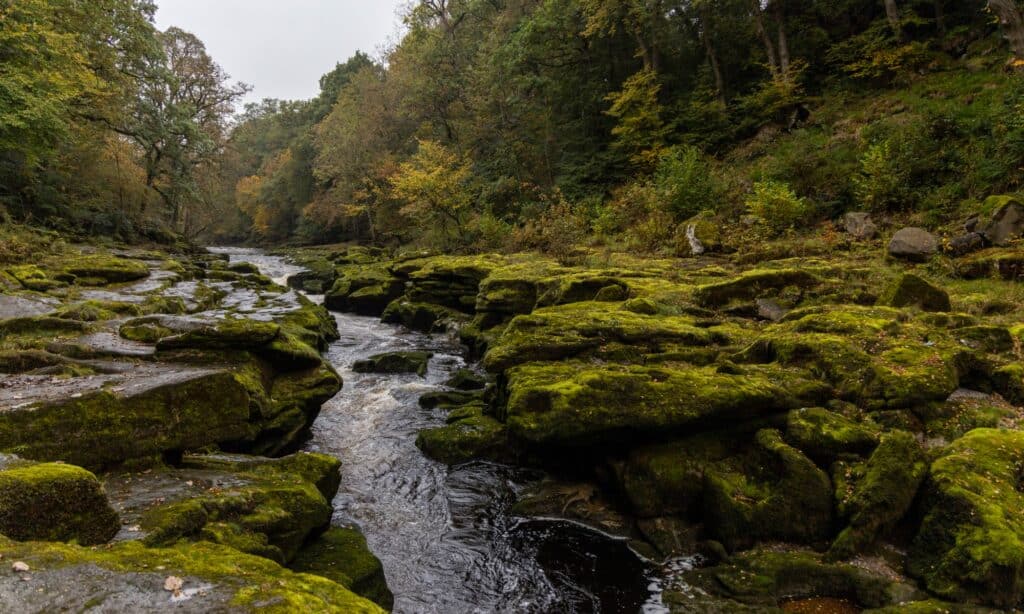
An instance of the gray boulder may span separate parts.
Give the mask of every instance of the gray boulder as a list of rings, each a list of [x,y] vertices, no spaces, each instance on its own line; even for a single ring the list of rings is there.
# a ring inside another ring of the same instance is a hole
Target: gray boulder
[[[982,233],[991,244],[999,246],[1005,246],[1014,240],[1024,236],[1024,205],[1016,198],[1009,196],[993,196],[986,201],[986,205],[998,206],[991,222],[983,229]]]
[[[877,226],[873,221],[868,213],[864,212],[851,212],[844,215],[842,219],[844,230],[856,240],[870,240],[875,238],[878,234],[879,230]]]
[[[888,249],[889,254],[896,258],[920,262],[925,261],[939,250],[939,241],[933,234],[921,228],[909,227],[899,231],[892,237]]]

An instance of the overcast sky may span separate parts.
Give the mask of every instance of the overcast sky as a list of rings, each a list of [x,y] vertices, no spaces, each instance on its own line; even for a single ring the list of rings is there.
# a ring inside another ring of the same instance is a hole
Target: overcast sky
[[[210,54],[235,80],[247,83],[255,87],[247,102],[267,98],[290,99],[308,99],[317,95],[319,78],[360,49],[376,58],[380,50],[396,37],[400,24],[398,9],[408,0],[158,0],[157,25],[160,29],[176,26],[195,34],[204,41]]]

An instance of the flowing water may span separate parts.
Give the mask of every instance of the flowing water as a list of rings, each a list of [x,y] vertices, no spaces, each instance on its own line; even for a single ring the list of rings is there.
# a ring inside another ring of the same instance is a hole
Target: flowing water
[[[438,388],[456,369],[466,366],[458,343],[451,337],[413,333],[366,317],[335,313],[342,339],[332,344],[326,356],[344,377],[344,390],[324,406],[306,449],[338,457],[343,463],[343,482],[334,503],[336,525],[355,524],[362,529],[372,550],[382,560],[398,613],[582,612],[624,613],[664,611],[652,572],[621,542],[568,523],[521,521],[508,513],[522,484],[539,477],[510,467],[489,463],[474,463],[450,468],[426,458],[414,445],[418,430],[445,424],[442,410],[422,410],[417,403],[419,395]],[[427,376],[355,374],[350,367],[354,361],[384,352],[416,349],[434,352]],[[213,250],[257,265],[263,273],[281,283],[302,269],[256,250],[230,248]]]

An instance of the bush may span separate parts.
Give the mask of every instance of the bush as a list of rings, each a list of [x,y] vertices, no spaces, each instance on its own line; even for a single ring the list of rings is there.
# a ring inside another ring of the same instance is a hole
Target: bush
[[[767,227],[776,233],[780,233],[808,219],[810,210],[805,199],[798,197],[787,184],[769,180],[755,183],[753,187],[753,191],[746,200],[746,206],[749,213],[763,221]]]
[[[724,193],[723,187],[706,155],[694,146],[677,146],[669,150],[660,160],[654,176],[654,185],[662,202],[662,206],[678,221],[686,220],[705,210],[714,211],[718,209]]]
[[[909,171],[902,162],[902,156],[894,154],[893,142],[887,140],[869,147],[867,151],[861,159],[861,171],[853,180],[856,197],[863,208],[876,213],[898,210],[907,206],[910,201]]]
[[[562,197],[561,193],[556,192],[553,197],[546,199],[548,206],[541,214],[514,232],[511,238],[510,245],[515,249],[536,249],[553,257],[561,263],[567,265],[576,263],[578,246],[587,238],[589,228],[584,218],[576,213],[568,202]]]

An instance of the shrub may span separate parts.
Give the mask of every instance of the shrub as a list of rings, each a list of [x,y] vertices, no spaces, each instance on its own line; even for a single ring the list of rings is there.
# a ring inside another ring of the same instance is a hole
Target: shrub
[[[769,180],[755,183],[752,192],[746,200],[746,206],[749,213],[754,216],[761,219],[773,232],[780,233],[808,219],[810,211],[805,199],[798,197],[787,184]]]
[[[515,249],[536,249],[554,258],[563,264],[576,264],[578,248],[587,236],[589,228],[584,218],[576,213],[571,206],[562,196],[560,192],[556,192],[553,197],[548,198],[547,208],[535,219],[527,221],[523,227],[516,229],[511,238],[510,245]]]
[[[887,140],[869,147],[861,159],[861,171],[853,180],[856,197],[863,208],[876,213],[897,210],[906,207],[910,200],[910,173],[903,163],[902,156],[894,154],[893,142]]]
[[[713,167],[705,154],[695,147],[689,146],[677,146],[669,150],[660,160],[654,176],[654,185],[665,209],[674,216],[676,221],[682,221],[706,210],[712,211],[717,210],[724,193],[724,189]]]

